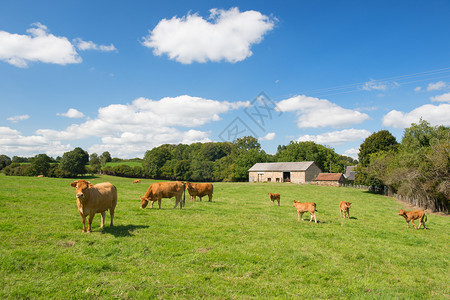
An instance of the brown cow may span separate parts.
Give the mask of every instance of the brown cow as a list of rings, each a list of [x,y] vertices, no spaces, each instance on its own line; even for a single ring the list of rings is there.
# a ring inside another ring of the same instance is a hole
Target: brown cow
[[[71,183],[72,187],[76,188],[77,205],[79,213],[82,219],[83,225],[82,231],[86,233],[86,218],[89,214],[88,228],[87,232],[91,232],[91,224],[96,213],[101,213],[101,229],[104,225],[106,211],[109,210],[110,212],[111,221],[110,226],[113,226],[114,211],[117,204],[117,190],[115,186],[108,182],[93,185],[89,182],[85,180],[79,180]]]
[[[409,222],[411,221],[414,226],[415,229],[420,229],[420,225],[421,227],[422,223],[424,228],[426,231],[425,222],[427,220],[427,216],[426,216],[424,211],[423,210],[413,211],[405,211],[402,209],[400,209],[398,213],[398,215],[400,215],[404,217],[407,223],[407,228],[409,228]],[[416,228],[416,226],[414,222],[418,218],[420,223],[418,228]]]
[[[315,216],[316,207],[316,203],[304,203],[298,202],[294,200],[293,207],[296,207],[298,215],[298,220],[299,222],[301,218],[302,221],[304,221],[302,216],[304,212],[310,212],[311,216],[310,221],[311,223],[313,216],[316,224],[317,223],[316,214]]]
[[[280,205],[280,194],[276,193],[277,194],[269,193],[267,194],[269,195],[272,205],[274,205],[274,201],[277,200],[278,204],[279,207]]]
[[[196,201],[196,196],[200,197],[200,201],[202,201],[202,197],[207,195],[209,198],[209,202],[212,202],[213,192],[213,185],[210,183],[195,183],[185,182],[185,186],[190,196],[190,200]]]
[[[135,184],[141,183],[141,180],[137,180],[139,179],[135,180],[134,179],[133,184]]]
[[[161,207],[161,198],[169,198],[176,197],[175,209],[180,202],[180,208],[181,210],[184,200],[183,196],[183,202],[181,202],[181,198],[185,190],[184,182],[176,182],[164,182],[154,183],[150,185],[147,191],[144,196],[145,197],[141,197],[141,208],[145,208],[148,204],[149,201],[151,201],[151,208],[153,208],[153,203],[157,201],[160,209]]]
[[[340,203],[340,212],[341,218],[343,215],[344,219],[345,219],[347,216],[349,220],[350,219],[349,210],[351,208],[351,204],[350,202],[342,201]]]

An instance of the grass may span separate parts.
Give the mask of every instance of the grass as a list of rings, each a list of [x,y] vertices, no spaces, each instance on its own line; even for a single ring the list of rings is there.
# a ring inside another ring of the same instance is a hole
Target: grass
[[[186,208],[173,210],[175,199],[163,199],[162,209],[140,209],[139,196],[144,194],[151,180],[142,180],[142,184],[132,184],[132,179],[105,176],[90,179],[93,183],[111,181],[118,189],[118,203],[113,227],[109,227],[109,214],[104,228],[100,230],[100,214],[95,215],[92,234],[81,233],[82,224],[76,208],[75,191],[70,185],[71,179],[16,177],[0,176],[0,299],[30,298],[120,299],[151,298],[210,298],[229,299],[268,298],[441,299],[449,299],[449,217],[428,215],[427,230],[407,230],[405,220],[396,214],[403,205],[390,198],[371,194],[357,189],[288,184],[215,183],[213,202],[190,202],[187,197]],[[296,209],[292,207],[293,200],[317,202],[319,224],[297,221]],[[339,203],[342,199],[352,203],[351,220],[341,220],[339,216]],[[281,193],[281,206],[271,206],[267,192]]]
[[[142,167],[142,162],[138,161],[124,161],[122,162],[110,162],[106,163],[106,166],[113,167],[120,165],[127,165],[133,168],[133,167],[137,166]]]

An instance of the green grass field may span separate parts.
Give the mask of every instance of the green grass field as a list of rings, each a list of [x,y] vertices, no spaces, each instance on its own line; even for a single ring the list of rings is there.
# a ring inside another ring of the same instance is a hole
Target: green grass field
[[[142,184],[132,184],[132,179],[103,176],[89,180],[94,183],[109,181],[117,186],[119,198],[113,228],[109,227],[110,218],[108,212],[104,229],[100,230],[100,214],[95,215],[92,234],[81,233],[82,223],[76,207],[75,189],[69,186],[71,179],[16,177],[0,176],[0,299],[32,298],[83,299],[199,298],[238,299],[260,298],[415,299],[450,299],[449,245],[449,217],[428,215],[427,230],[407,230],[405,220],[396,214],[402,205],[393,199],[368,193],[363,190],[290,184],[215,183],[213,202],[190,202],[186,196],[186,208],[173,210],[175,199],[163,199],[162,209],[140,209],[139,196],[144,194],[151,180],[142,180]],[[297,221],[297,214],[292,200],[317,202],[319,224]],[[352,203],[351,220],[341,220],[339,216],[339,203],[342,199]],[[267,192],[281,193],[281,206],[271,206]]]

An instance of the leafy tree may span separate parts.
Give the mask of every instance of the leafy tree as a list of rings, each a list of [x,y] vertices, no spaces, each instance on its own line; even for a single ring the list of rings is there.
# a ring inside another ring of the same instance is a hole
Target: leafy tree
[[[29,159],[25,157],[23,157],[13,156],[12,159],[12,163],[25,163],[29,162]]]
[[[112,161],[112,159],[110,153],[107,151],[106,151],[102,153],[99,158],[102,166],[105,166],[107,163]]]
[[[261,147],[261,146],[257,139],[251,136],[247,136],[240,138],[236,139],[233,143],[235,147],[238,152],[243,151],[247,151],[251,149],[258,149],[258,151]]]
[[[91,172],[94,174],[99,172],[101,168],[101,162],[100,158],[97,153],[92,153],[90,156],[89,161]]]
[[[171,159],[171,151],[174,147],[171,145],[165,144],[147,151],[145,155],[142,163],[144,168],[145,173],[152,178],[159,178],[161,175],[161,168],[165,165],[166,161]]]
[[[71,177],[75,177],[81,174],[85,174],[86,170],[85,165],[89,162],[89,157],[88,153],[77,146],[74,150],[64,153],[61,159],[59,166],[60,169],[71,176]]]
[[[268,161],[268,156],[263,150],[261,151],[257,148],[252,148],[245,152],[241,152],[241,153],[237,158],[233,167],[233,181],[248,181],[248,169],[252,167],[255,163],[266,162]]]
[[[32,159],[31,160],[31,165],[32,171],[30,170],[33,174],[31,175],[43,175],[48,176],[48,173],[50,169],[50,162],[54,161],[50,157],[45,154],[38,154]]]
[[[395,137],[387,130],[382,130],[372,134],[364,140],[364,142],[360,145],[359,152],[358,156],[360,165],[364,167],[368,166],[370,162],[370,155],[377,152],[382,151],[396,151],[398,144]]]
[[[12,163],[11,159],[6,155],[2,155],[4,154],[0,155],[0,170],[1,170]]]

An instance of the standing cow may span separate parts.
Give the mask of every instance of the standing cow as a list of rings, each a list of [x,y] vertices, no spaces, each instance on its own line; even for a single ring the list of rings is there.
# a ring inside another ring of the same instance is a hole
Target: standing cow
[[[71,183],[72,187],[76,188],[77,205],[79,213],[82,219],[83,225],[82,231],[86,233],[86,217],[89,215],[88,227],[87,232],[91,232],[91,224],[96,213],[101,213],[101,229],[104,225],[106,211],[109,210],[110,212],[111,221],[110,226],[113,226],[114,211],[117,204],[117,190],[115,186],[108,182],[98,184],[94,185],[85,180],[79,180]]]
[[[274,193],[268,193],[269,196],[271,201],[271,204],[274,205],[274,204],[275,199],[278,203],[278,206],[280,206],[280,194],[278,193],[272,194]]]
[[[294,200],[293,207],[295,207],[297,210],[298,216],[298,220],[299,222],[301,218],[302,221],[304,221],[302,216],[304,212],[309,212],[311,215],[310,221],[308,222],[311,222],[314,216],[315,223],[317,223],[316,214],[315,216],[316,207],[316,203],[304,203],[298,202]]]
[[[340,211],[341,217],[344,217],[344,220],[347,216],[349,220],[350,218],[349,209],[351,208],[351,204],[350,202],[342,201],[340,203]]]
[[[209,198],[209,202],[212,202],[213,192],[213,185],[210,183],[195,183],[185,182],[185,186],[190,196],[191,200],[195,201],[197,195],[200,199],[200,201],[202,201],[202,197],[207,195]]]
[[[140,197],[141,201],[141,208],[145,208],[148,204],[149,201],[151,201],[151,208],[153,208],[153,203],[157,201],[160,209],[161,207],[161,198],[169,198],[176,197],[175,209],[180,202],[180,209],[181,209],[184,201],[184,197],[183,198],[183,202],[181,202],[181,197],[184,195],[185,189],[183,182],[176,181],[178,182],[164,182],[154,183],[150,185],[147,191],[144,196],[145,197]]]
[[[403,216],[405,219],[407,223],[407,228],[409,228],[409,222],[411,221],[415,229],[420,229],[421,225],[423,225],[423,226],[426,231],[425,222],[427,219],[427,215],[426,217],[425,211],[421,210],[415,211],[405,211],[402,209],[400,209],[398,213],[398,215]],[[419,219],[419,227],[417,228],[414,222],[415,219]]]

